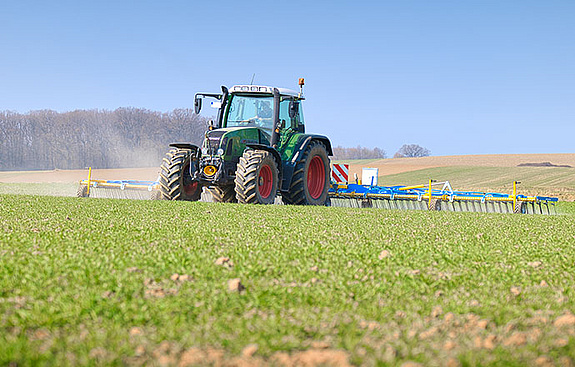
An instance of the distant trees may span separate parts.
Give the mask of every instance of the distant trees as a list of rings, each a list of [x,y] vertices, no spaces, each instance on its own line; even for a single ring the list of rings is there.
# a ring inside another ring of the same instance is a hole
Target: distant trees
[[[168,144],[175,141],[190,141],[200,145],[207,125],[206,119],[197,115],[191,109],[178,109],[165,113],[135,108],[120,108],[113,111],[101,110],[80,110],[62,113],[49,110],[41,110],[23,114],[7,111],[0,111],[0,170],[65,169],[77,169],[89,166],[97,168],[152,166],[159,164],[167,149]]]
[[[422,147],[416,144],[405,144],[395,153],[394,158],[417,157],[423,157],[428,156],[432,153],[429,149]]]
[[[352,148],[346,148],[339,146],[334,147],[333,150],[334,155],[333,158],[335,160],[360,159],[375,159],[386,158],[386,153],[383,149],[376,147],[372,149],[359,146]]]

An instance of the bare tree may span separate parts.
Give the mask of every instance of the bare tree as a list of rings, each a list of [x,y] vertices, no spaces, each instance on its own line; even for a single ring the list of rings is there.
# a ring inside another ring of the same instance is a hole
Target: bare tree
[[[193,113],[191,109],[179,109],[165,113],[133,108],[120,108],[114,111],[98,110],[80,110],[62,113],[49,110],[34,111],[24,114],[7,111],[0,111],[0,170],[52,169],[57,168],[67,169],[82,168],[89,166],[96,168],[140,167],[159,164],[168,147],[169,142],[184,141],[200,144],[207,124],[206,119]]]
[[[334,155],[333,160],[359,159],[379,159],[386,158],[386,153],[383,149],[376,147],[372,149],[359,146],[352,148],[347,148],[339,146],[334,147],[333,150]]]
[[[431,152],[429,149],[420,146],[416,144],[405,144],[395,153],[394,158],[417,157],[421,157],[430,156]]]

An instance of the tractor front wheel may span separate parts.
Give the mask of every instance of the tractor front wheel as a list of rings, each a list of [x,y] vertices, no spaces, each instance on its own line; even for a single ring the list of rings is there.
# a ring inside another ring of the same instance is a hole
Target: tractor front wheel
[[[212,195],[214,202],[227,203],[237,203],[235,188],[232,184],[227,186],[220,186],[214,187],[209,189]]]
[[[197,161],[192,154],[192,150],[188,149],[175,148],[170,150],[163,159],[160,169],[160,175],[159,179],[160,189],[163,198],[169,200],[174,200],[197,201],[201,198],[202,187],[199,182],[192,179],[191,172],[197,171]]]
[[[264,204],[273,204],[276,196],[279,184],[277,165],[273,156],[268,152],[264,150],[246,150],[243,154],[237,166],[235,182],[235,189],[237,201],[241,203]]]
[[[292,180],[289,191],[283,194],[282,198],[285,204],[306,205],[326,205],[328,201],[328,193],[330,178],[330,168],[328,155],[326,147],[320,141],[312,141],[305,151],[301,160],[297,163],[293,173]]]

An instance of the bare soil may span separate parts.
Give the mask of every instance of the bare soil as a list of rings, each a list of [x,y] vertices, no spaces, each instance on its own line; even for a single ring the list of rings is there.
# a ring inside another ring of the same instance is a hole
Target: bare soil
[[[350,164],[350,180],[356,172],[361,178],[361,169],[366,166],[379,169],[379,175],[381,176],[437,167],[462,166],[505,167],[516,167],[521,164],[537,162],[549,162],[554,165],[567,165],[575,167],[575,153],[566,153],[562,154],[535,154],[473,155],[451,156],[437,156],[414,158],[395,158],[372,161],[367,164]],[[68,183],[77,182],[88,177],[88,170],[52,170],[48,171],[10,171],[0,172],[0,183]],[[159,172],[159,167],[149,167],[147,168],[103,169],[92,169],[92,178],[96,179],[113,180],[129,179],[138,180],[156,180]]]

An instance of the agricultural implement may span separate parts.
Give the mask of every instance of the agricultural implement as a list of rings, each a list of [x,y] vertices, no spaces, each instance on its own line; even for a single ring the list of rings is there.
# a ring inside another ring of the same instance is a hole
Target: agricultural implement
[[[88,179],[81,180],[78,188],[77,195],[79,197],[109,198],[147,200],[148,199],[160,199],[161,197],[159,182],[155,181],[127,180],[95,180],[91,179],[91,167],[89,167]]]
[[[344,207],[369,207],[389,209],[412,210],[427,210],[465,212],[540,214],[555,214],[555,205],[558,199],[550,197],[538,196],[527,196],[517,194],[517,181],[513,182],[513,193],[511,194],[453,190],[449,181],[439,182],[432,180],[425,184],[412,186],[387,186],[365,185],[357,183],[348,183],[349,166],[335,163],[332,172],[332,184],[329,191],[329,205]]]
[[[556,214],[555,208],[558,198],[540,196],[529,196],[517,194],[515,181],[513,194],[492,193],[469,191],[459,191],[453,190],[449,182],[438,182],[432,181],[425,185],[405,186],[377,186],[343,182],[340,177],[333,179],[328,191],[328,198],[325,205],[337,207],[368,208],[396,209],[401,210],[425,210],[467,212],[502,213],[541,214]],[[120,198],[150,200],[163,199],[159,181],[111,180],[88,180],[81,180],[78,196],[87,196],[99,198]],[[201,201],[214,201],[213,196],[208,192],[203,192]],[[334,165],[332,172],[336,172],[338,165]]]

